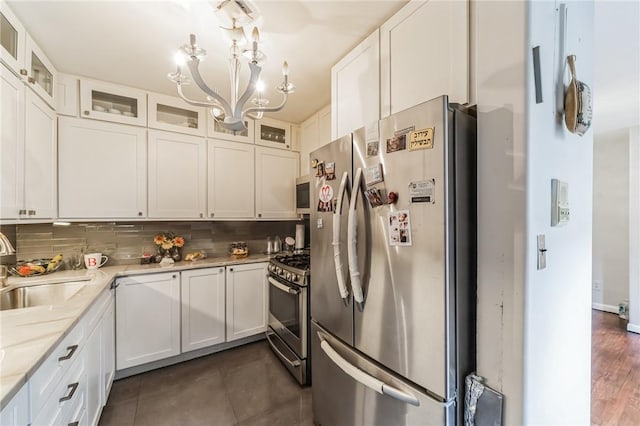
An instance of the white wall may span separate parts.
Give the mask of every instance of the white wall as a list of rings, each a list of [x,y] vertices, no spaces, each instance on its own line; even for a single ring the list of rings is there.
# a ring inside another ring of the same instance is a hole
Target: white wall
[[[630,130],[629,135],[629,218],[629,278],[630,314],[627,329],[640,334],[640,126],[636,126]]]
[[[618,304],[629,299],[629,198],[630,191],[629,180],[629,128],[594,134],[593,219],[593,308],[618,313]]]
[[[558,54],[556,35],[556,3],[549,1],[525,2],[478,1],[472,9],[478,15],[472,18],[476,40],[475,75],[478,110],[478,328],[477,372],[487,379],[487,384],[505,394],[505,424],[590,424],[590,352],[592,180],[592,132],[583,137],[569,134],[555,114],[555,85]],[[568,51],[577,55],[579,77],[587,83],[593,80],[593,2],[569,2],[570,16]],[[552,177],[568,182],[572,221],[563,228],[550,227],[550,193]],[[540,45],[542,73],[543,103],[535,104],[531,48]],[[546,234],[547,268],[538,272],[536,268],[536,236]]]
[[[570,133],[556,112],[556,81],[564,76],[558,77],[558,63],[563,64],[569,54],[575,54],[578,79],[593,85],[594,67],[593,1],[568,1],[568,18],[566,50],[563,54],[558,34],[556,3],[549,1],[528,2],[528,42],[526,46],[528,83],[527,158],[527,203],[525,319],[524,334],[525,340],[524,403],[523,424],[537,424],[587,425],[590,421],[592,219],[593,129],[581,137]],[[551,193],[551,178],[557,178],[568,183],[571,218],[567,225],[560,227],[550,227]],[[535,104],[531,48],[540,45],[543,103]],[[537,257],[536,238],[540,234],[546,235],[547,269],[536,270]]]

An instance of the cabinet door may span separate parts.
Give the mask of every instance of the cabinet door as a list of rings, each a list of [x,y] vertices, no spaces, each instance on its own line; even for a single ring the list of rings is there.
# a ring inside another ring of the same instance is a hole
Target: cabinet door
[[[300,175],[303,176],[310,173],[310,164],[309,153],[318,148],[318,137],[319,133],[318,122],[318,115],[314,113],[314,115],[301,124],[301,132],[302,146],[300,154]]]
[[[48,59],[44,53],[27,32],[26,42],[25,67],[28,73],[27,81],[32,89],[52,108],[56,108],[55,100],[56,96],[57,72],[53,65]]]
[[[207,109],[207,117],[208,127],[207,136],[213,138],[221,139],[238,142],[254,144],[254,139],[255,127],[254,120],[247,118],[245,122],[247,129],[240,132],[231,132],[223,127],[213,118]]]
[[[23,178],[24,172],[23,168],[24,148],[24,96],[25,90],[23,82],[3,66],[0,64],[0,100],[1,104],[0,125],[0,219],[17,219],[24,203]]]
[[[104,314],[100,324],[101,330],[102,360],[101,370],[102,374],[102,405],[106,405],[115,374],[115,356],[116,352],[115,339],[115,303],[112,293],[110,303]]]
[[[261,147],[256,147],[256,214],[259,219],[269,219],[296,218],[295,199],[296,188],[295,183],[299,168],[299,155],[293,152]]]
[[[161,131],[149,130],[149,139],[148,183],[149,191],[149,217],[156,218],[184,219],[189,218],[204,218],[206,205],[206,140],[202,138]]]
[[[23,426],[29,424],[29,401],[28,386],[26,383],[3,408],[0,414],[0,424],[4,426]]]
[[[264,117],[260,120],[256,121],[256,144],[269,147],[282,149],[291,150],[291,124],[282,121]]]
[[[102,403],[102,385],[101,362],[101,329],[99,325],[90,333],[85,345],[85,349],[87,377],[87,392],[86,409],[88,413],[89,424],[94,425],[98,424],[98,417],[101,411]]]
[[[332,67],[332,99],[331,103],[332,133],[332,141],[361,127],[369,125],[380,118],[380,102],[379,98],[380,90],[379,65],[379,30],[375,30],[372,34],[363,41],[338,63]]]
[[[469,83],[468,56],[469,52],[468,41],[469,30],[468,1],[412,1],[380,27],[381,59],[381,82],[382,118],[389,115],[442,95],[448,95],[450,102],[466,103],[468,99]]]
[[[173,356],[180,354],[180,281],[177,273],[165,273],[127,277],[117,280],[116,291],[116,368],[120,370]]]
[[[185,352],[225,342],[225,267],[210,268],[181,272],[182,320],[182,352]]]
[[[192,106],[179,98],[151,93],[148,96],[148,127],[155,129],[164,130],[200,136],[205,136],[206,126],[206,112],[205,108]]]
[[[0,61],[7,65],[15,74],[19,75],[24,68],[24,60],[26,36],[26,30],[22,24],[12,12],[8,5],[5,1],[0,1]]]
[[[25,103],[25,132],[24,187],[24,205],[27,211],[27,218],[31,219],[38,218],[57,218],[57,117],[54,111],[31,90],[26,90]]]
[[[82,79],[80,82],[80,108],[82,117],[119,123],[146,127],[147,123],[147,95],[144,91],[123,86],[116,85],[93,80],[88,80]]]
[[[60,116],[59,155],[59,209],[61,218],[138,218],[146,216],[146,130],[135,127]]]
[[[260,333],[265,332],[267,325],[268,301],[266,274],[266,263],[238,265],[227,267],[226,272],[226,285],[227,289],[226,298],[227,313],[226,317],[227,341],[231,341]]]
[[[254,146],[240,143],[217,140],[208,140],[208,218],[255,218],[255,187]]]
[[[71,116],[75,117],[78,116],[79,100],[79,82],[78,78],[64,74],[58,74],[56,86],[56,110],[58,114]]]

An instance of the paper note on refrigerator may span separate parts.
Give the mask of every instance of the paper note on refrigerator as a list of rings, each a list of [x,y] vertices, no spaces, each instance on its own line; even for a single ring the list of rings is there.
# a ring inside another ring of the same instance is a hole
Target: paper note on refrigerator
[[[411,246],[412,244],[411,236],[410,215],[409,210],[401,210],[403,211],[388,212],[389,236],[389,246]]]

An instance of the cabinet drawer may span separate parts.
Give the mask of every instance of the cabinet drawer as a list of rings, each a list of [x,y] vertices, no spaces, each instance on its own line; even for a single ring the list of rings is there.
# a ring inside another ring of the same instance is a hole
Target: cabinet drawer
[[[32,416],[35,420],[31,424],[35,426],[42,425],[68,425],[72,417],[84,408],[86,397],[86,378],[85,358],[82,356],[73,363],[72,367],[53,388],[51,392],[47,394],[47,398],[42,408],[36,411],[32,409]]]
[[[30,400],[32,417],[35,417],[45,403],[54,392],[56,388],[70,368],[81,356],[82,346],[84,342],[85,330],[84,321],[81,321],[62,341],[38,369],[30,381]]]

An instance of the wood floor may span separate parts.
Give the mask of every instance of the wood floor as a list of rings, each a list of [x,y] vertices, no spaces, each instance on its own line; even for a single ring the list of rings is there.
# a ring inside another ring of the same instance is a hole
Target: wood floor
[[[626,321],[621,319],[615,314],[593,310],[592,317],[592,388],[591,419],[592,425],[598,425],[635,426],[640,425],[640,334],[626,332]]]

